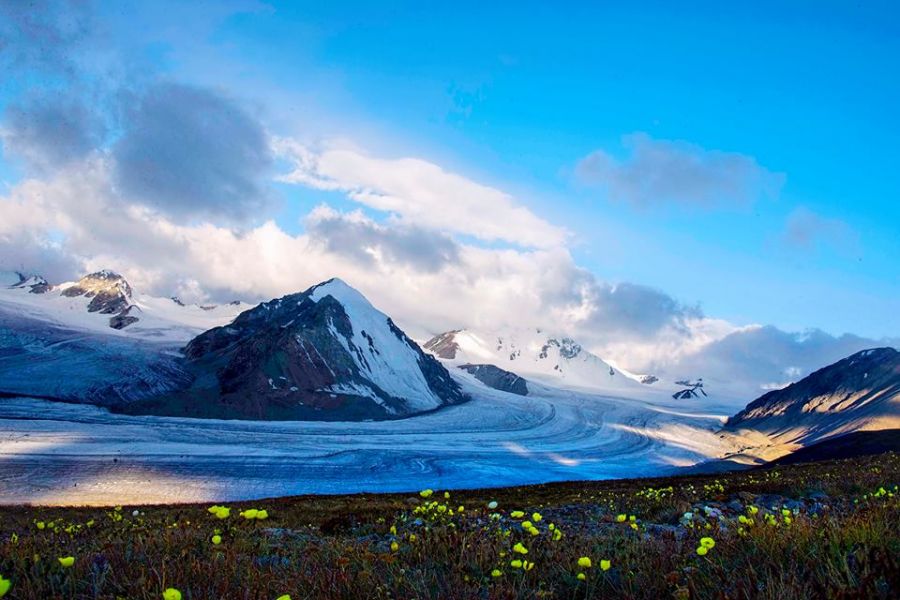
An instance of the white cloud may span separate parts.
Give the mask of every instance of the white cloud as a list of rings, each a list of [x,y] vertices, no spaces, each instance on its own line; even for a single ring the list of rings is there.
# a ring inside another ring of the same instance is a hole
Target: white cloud
[[[317,152],[293,140],[277,139],[274,147],[280,155],[293,161],[295,170],[279,178],[283,182],[300,184],[327,190],[340,190],[356,201],[377,210],[394,213],[408,224],[472,236],[485,241],[504,241],[524,247],[549,248],[565,244],[567,231],[540,218],[505,192],[448,171],[433,163],[417,158],[386,159],[371,157],[357,150],[333,148]]]
[[[566,248],[491,248],[459,242],[443,234],[422,231],[402,220],[379,223],[357,211],[344,213],[322,205],[307,215],[308,231],[294,236],[270,221],[242,232],[210,223],[184,225],[159,212],[127,201],[115,190],[110,160],[96,157],[67,167],[48,180],[25,180],[0,199],[0,243],[10,242],[21,259],[35,261],[28,270],[40,270],[53,262],[48,256],[63,257],[86,271],[109,267],[123,272],[137,289],[158,295],[184,294],[196,300],[267,299],[298,291],[333,276],[340,276],[358,288],[413,336],[423,337],[452,328],[540,327],[574,337],[587,347],[629,369],[668,377],[705,377],[715,391],[750,400],[763,384],[797,374],[788,367],[813,368],[875,342],[858,338],[812,334],[801,338],[771,328],[741,327],[705,316],[659,291],[634,284],[609,284],[578,266]],[[344,241],[333,245],[333,236]]]

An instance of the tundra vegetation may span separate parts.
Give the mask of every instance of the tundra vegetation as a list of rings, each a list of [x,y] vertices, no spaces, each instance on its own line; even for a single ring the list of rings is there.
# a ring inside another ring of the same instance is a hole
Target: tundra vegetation
[[[414,494],[312,496],[210,505],[71,507],[8,506],[0,508],[0,596],[21,599],[237,599],[484,598],[495,599],[544,598],[900,598],[900,455],[888,453],[877,456],[777,467],[717,475],[570,483],[486,490],[451,491],[424,489]]]

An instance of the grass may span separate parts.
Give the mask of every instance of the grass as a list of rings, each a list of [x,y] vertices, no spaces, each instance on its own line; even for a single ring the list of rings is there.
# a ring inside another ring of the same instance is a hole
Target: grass
[[[336,599],[387,598],[734,598],[899,598],[900,590],[900,456],[892,454],[720,475],[548,485],[445,493],[392,495],[311,496],[229,504],[231,514],[222,520],[201,505],[93,508],[0,507],[0,575],[12,582],[7,597],[26,599],[71,598],[160,599],[167,588],[177,589],[183,599],[275,599],[280,597]],[[268,519],[246,519],[238,513],[251,508],[266,509]],[[74,556],[73,566],[64,568],[58,558]],[[697,550],[711,540],[714,545],[701,557]],[[591,559],[591,567],[579,566],[579,557]]]

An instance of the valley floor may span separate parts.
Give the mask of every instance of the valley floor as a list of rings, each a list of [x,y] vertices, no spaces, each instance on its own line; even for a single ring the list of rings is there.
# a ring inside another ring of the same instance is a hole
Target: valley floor
[[[225,421],[115,415],[94,407],[22,398],[0,401],[0,503],[75,504],[107,504],[141,502],[231,501],[297,494],[407,491],[430,487],[445,489],[487,487],[570,480],[592,480],[661,475],[723,454],[724,441],[714,433],[732,408],[711,406],[709,401],[676,401],[663,394],[640,400],[607,397],[534,385],[533,396],[523,397],[493,391],[464,378],[463,383],[475,398],[469,403],[405,420],[361,423]]]

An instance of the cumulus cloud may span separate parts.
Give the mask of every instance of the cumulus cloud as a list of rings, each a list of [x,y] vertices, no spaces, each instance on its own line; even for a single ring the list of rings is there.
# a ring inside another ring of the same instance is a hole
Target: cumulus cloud
[[[59,171],[55,177],[18,184],[7,198],[0,198],[0,210],[10,214],[13,206],[21,208],[22,218],[16,229],[55,234],[73,256],[83,256],[85,268],[113,267],[126,273],[137,288],[165,296],[180,288],[203,289],[214,299],[261,300],[293,292],[338,274],[354,284],[408,327],[424,335],[459,326],[503,327],[536,324],[593,339],[592,331],[607,340],[652,336],[654,330],[678,327],[687,312],[660,292],[627,284],[612,287],[577,266],[568,251],[562,247],[542,249],[489,248],[457,242],[446,235],[401,221],[376,222],[359,211],[344,213],[322,206],[308,214],[305,233],[293,236],[271,222],[240,232],[209,223],[182,225],[168,215],[123,198],[114,183],[112,160],[101,156]]]
[[[695,352],[684,355],[663,369],[673,377],[704,378],[711,390],[735,396],[744,402],[754,399],[769,389],[796,381],[823,367],[861,350],[881,345],[891,345],[889,340],[878,341],[847,334],[837,337],[816,329],[803,332],[786,332],[771,326],[751,326],[740,329],[707,344]]]
[[[575,175],[582,184],[602,188],[611,199],[645,207],[675,204],[689,206],[705,207],[747,205],[762,197],[777,197],[783,184],[784,175],[767,171],[752,156],[706,149],[686,142],[654,139],[642,133],[623,136],[623,146],[629,154],[620,160],[606,150],[597,150],[582,159],[576,167]]]
[[[788,218],[781,239],[784,245],[795,250],[806,251],[813,251],[819,248],[827,246],[845,252],[853,252],[859,245],[859,235],[851,226],[839,219],[824,217],[804,207],[800,207],[791,213]]]
[[[377,210],[392,213],[413,225],[473,236],[481,240],[507,242],[525,247],[549,248],[563,244],[567,236],[566,231],[540,218],[505,192],[448,171],[433,163],[417,158],[386,159],[372,157],[353,149],[326,149],[318,152],[293,140],[281,139],[274,143],[278,153],[294,163],[294,170],[280,177],[281,181],[311,186],[319,189],[345,191],[351,199]]]
[[[53,93],[27,97],[6,108],[0,134],[5,156],[14,155],[22,158],[32,167],[45,170],[82,158],[101,145],[105,132],[105,125],[101,117],[75,95]]]
[[[327,251],[367,264],[373,264],[380,259],[387,262],[410,266],[422,271],[436,271],[460,259],[457,244],[446,235],[411,225],[399,224],[381,225],[368,218],[360,211],[342,213],[322,204],[312,211],[305,220],[306,230],[312,241],[320,245]]]
[[[266,134],[260,123],[234,100],[225,95],[209,89],[174,83],[159,83],[145,90],[126,111],[124,133],[113,149],[116,182],[124,195],[175,216],[184,217],[200,216],[215,221],[223,218],[239,221],[257,214],[267,203],[269,196],[266,179],[272,159]]]

